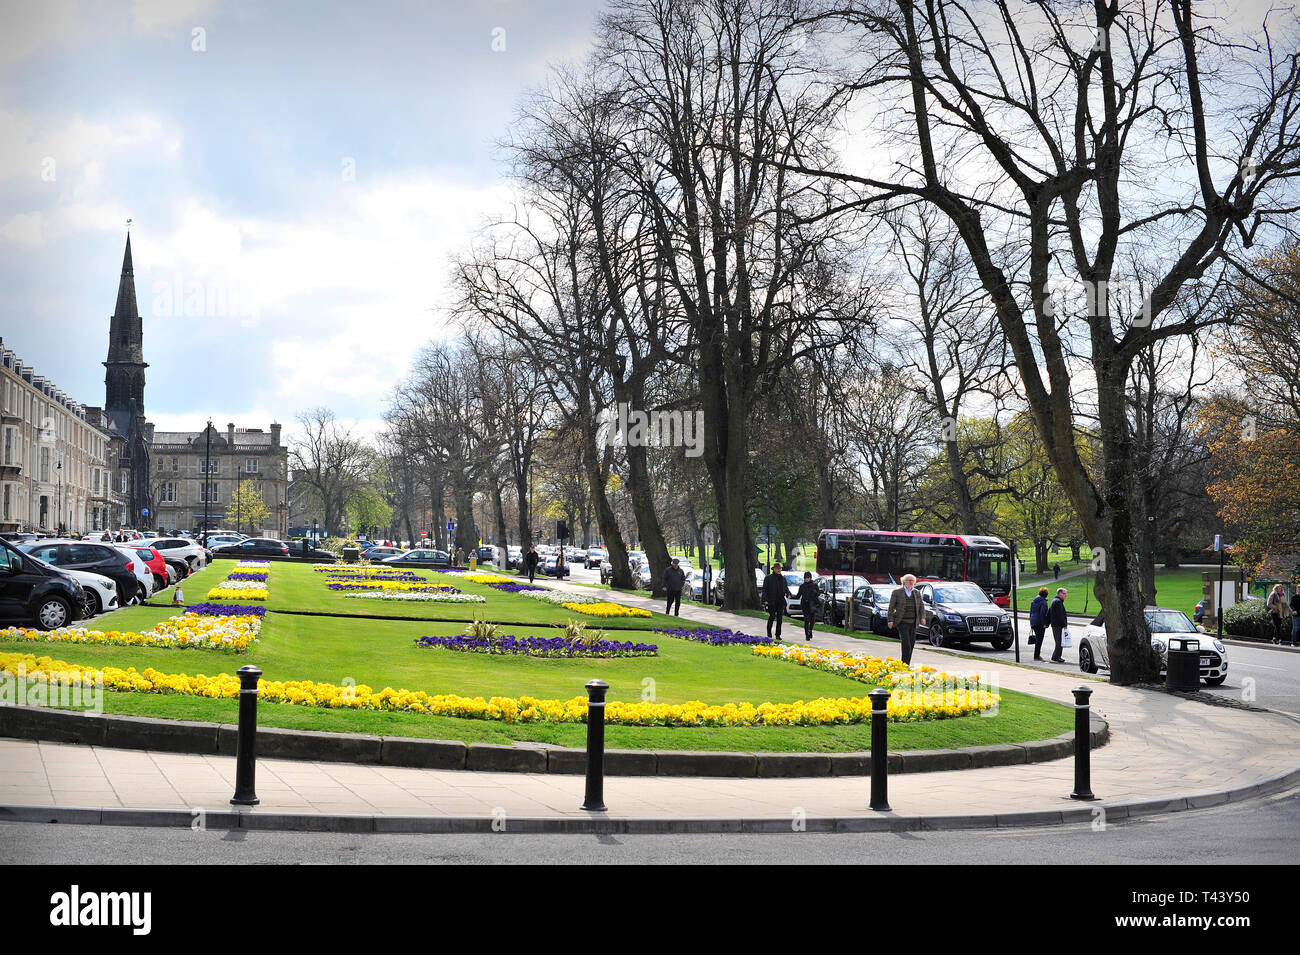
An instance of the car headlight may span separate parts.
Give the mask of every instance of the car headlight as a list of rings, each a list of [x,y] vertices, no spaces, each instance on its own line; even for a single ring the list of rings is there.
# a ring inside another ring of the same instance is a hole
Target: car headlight
[[[960,624],[964,622],[964,618],[958,614],[946,611],[940,611],[939,614],[942,619],[947,622]]]
[[[1221,653],[1225,653],[1226,649],[1223,643],[1217,639],[1212,640],[1214,648]]]
[[[1152,638],[1152,646],[1162,655],[1166,653],[1166,644],[1162,639],[1156,638]]]
[[[1010,616],[1004,612],[1000,617],[999,624],[1010,624]]]

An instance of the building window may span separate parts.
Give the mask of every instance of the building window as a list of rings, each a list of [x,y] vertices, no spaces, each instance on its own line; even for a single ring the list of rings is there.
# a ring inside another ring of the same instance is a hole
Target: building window
[[[253,474],[258,473],[259,468],[258,465],[258,459],[254,458],[246,459],[246,473]]]
[[[171,457],[171,469],[174,473],[179,471],[179,461],[178,457]]]
[[[100,472],[98,468],[92,470],[92,493],[98,496],[100,489]]]
[[[44,446],[40,448],[40,481],[47,483],[50,481],[49,448]],[[44,521],[41,525],[44,526]]]
[[[3,518],[8,521],[11,515],[11,485],[5,483],[3,490]]]
[[[217,484],[214,482],[202,482],[200,486],[200,503],[218,503]]]
[[[128,477],[127,472],[123,471],[120,475],[120,490],[122,493],[126,493],[128,489]]]
[[[161,503],[176,503],[176,482],[163,482],[161,489]]]

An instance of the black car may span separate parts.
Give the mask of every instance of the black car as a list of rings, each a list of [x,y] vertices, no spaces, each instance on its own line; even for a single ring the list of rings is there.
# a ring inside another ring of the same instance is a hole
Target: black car
[[[560,562],[558,555],[550,555],[542,558],[538,566],[538,572],[543,575],[555,577],[558,579],[568,576],[570,572],[569,564],[567,560]]]
[[[995,650],[1006,650],[1015,641],[1010,616],[990,598],[977,584],[970,582],[936,582],[919,585],[926,608],[925,619],[917,628],[917,640],[927,640],[933,647],[989,641]]]
[[[874,634],[890,635],[887,618],[888,605],[891,593],[899,585],[893,584],[877,584],[856,586],[853,595],[853,630],[866,630]]]
[[[333,563],[338,561],[337,555],[316,546],[308,539],[298,539],[289,548],[290,556],[308,559],[324,563]]]
[[[240,542],[214,548],[213,552],[215,557],[236,558],[269,556],[286,557],[290,556],[289,547],[283,541],[267,538],[251,538]]]
[[[32,559],[5,541],[0,541],[0,617],[32,624],[38,629],[49,630],[70,626],[84,616],[85,597],[80,584],[56,568]]]
[[[55,567],[95,573],[113,580],[117,587],[120,605],[125,606],[136,596],[142,601],[149,597],[131,565],[132,557],[116,546],[95,542],[57,539],[28,542],[19,546],[19,550]]]

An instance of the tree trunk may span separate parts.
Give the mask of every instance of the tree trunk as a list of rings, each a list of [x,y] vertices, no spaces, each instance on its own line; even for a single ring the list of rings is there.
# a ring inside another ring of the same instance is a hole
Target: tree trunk
[[[668,548],[654,506],[651,480],[649,473],[645,446],[630,445],[626,449],[629,473],[628,488],[642,546],[650,567],[654,596],[662,596],[662,577],[669,564]]]
[[[596,431],[593,425],[589,407],[580,407],[579,411],[584,417],[581,457],[589,486],[597,523],[606,546],[613,573],[611,584],[616,588],[631,589],[633,585],[627,554],[627,549],[606,490],[608,473],[601,460],[600,450],[596,443]]]
[[[960,530],[966,534],[976,534],[981,531],[977,525],[974,505],[967,476],[962,464],[957,438],[945,440],[944,445],[950,480],[954,491],[953,497],[954,515]]]
[[[492,490],[496,537],[496,542],[499,549],[499,555],[496,565],[498,570],[504,570],[508,559],[508,549],[507,530],[501,484],[494,478],[492,482]]]

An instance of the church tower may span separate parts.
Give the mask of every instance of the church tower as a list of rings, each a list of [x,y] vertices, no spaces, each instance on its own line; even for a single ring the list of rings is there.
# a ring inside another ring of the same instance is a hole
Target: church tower
[[[128,233],[115,309],[110,321],[110,340],[106,370],[106,408],[112,429],[124,435],[129,432],[133,419],[144,414],[144,392],[146,364],[143,359],[142,320],[138,312],[131,251],[130,238]]]
[[[144,394],[146,364],[143,359],[143,330],[137,304],[130,240],[128,232],[115,309],[110,321],[108,360],[104,364],[106,368],[106,398],[104,408],[113,437],[119,444],[119,462],[126,499],[126,520],[136,528],[148,528],[153,517],[150,499],[148,429],[145,421]]]

